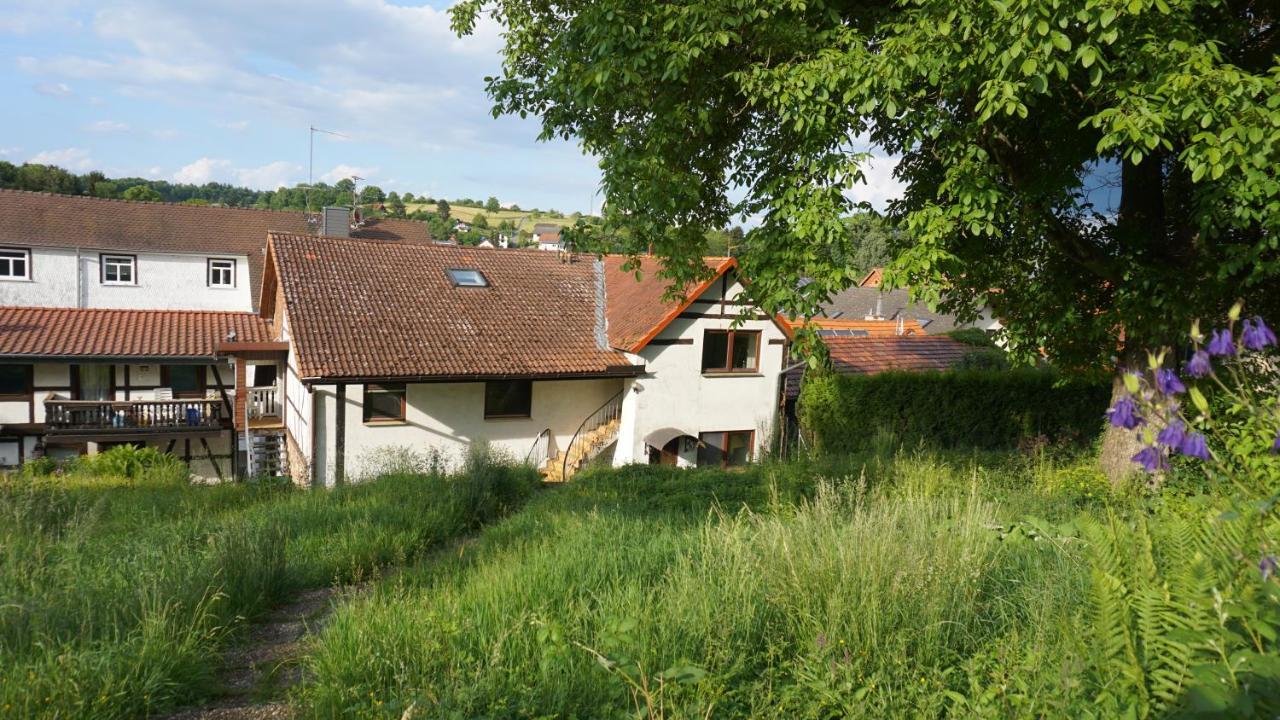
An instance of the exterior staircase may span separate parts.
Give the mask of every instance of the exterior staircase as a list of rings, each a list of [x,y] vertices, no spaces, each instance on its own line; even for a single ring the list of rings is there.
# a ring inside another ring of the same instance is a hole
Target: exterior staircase
[[[570,441],[566,450],[550,456],[540,470],[546,482],[563,482],[568,480],[585,465],[616,442],[619,429],[623,392],[620,391],[584,420]]]
[[[255,430],[250,433],[249,443],[250,465],[254,477],[279,477],[288,476],[288,455],[283,430]]]

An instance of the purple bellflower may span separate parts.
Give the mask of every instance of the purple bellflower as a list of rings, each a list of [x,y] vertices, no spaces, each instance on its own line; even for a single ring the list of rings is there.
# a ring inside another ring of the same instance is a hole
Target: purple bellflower
[[[1168,464],[1164,452],[1158,448],[1153,446],[1145,447],[1132,457],[1133,461],[1141,464],[1145,471],[1149,473],[1154,473],[1158,471],[1168,469]]]
[[[1219,356],[1230,356],[1235,355],[1236,349],[1229,330],[1221,329],[1214,330],[1208,347],[1208,351],[1210,355]]]
[[[1179,453],[1186,456],[1197,458],[1204,461],[1210,460],[1210,456],[1205,437],[1200,433],[1193,432],[1187,434],[1177,449]]]
[[[1201,378],[1209,375],[1212,371],[1212,366],[1209,353],[1204,350],[1197,350],[1185,366],[1185,370],[1188,375],[1195,378]]]
[[[1165,368],[1160,368],[1156,374],[1156,380],[1157,386],[1161,393],[1168,395],[1174,395],[1182,393],[1186,391],[1186,387],[1173,371]]]
[[[1120,427],[1132,430],[1145,422],[1138,413],[1136,406],[1132,398],[1126,396],[1119,399],[1112,408],[1107,411],[1110,423],[1114,427]]]
[[[1261,317],[1255,317],[1251,319],[1246,319],[1243,324],[1242,343],[1247,349],[1258,351],[1277,344],[1277,338],[1275,334],[1263,321]]]
[[[1278,568],[1280,568],[1280,563],[1274,555],[1262,556],[1259,561],[1258,565],[1263,581],[1268,580],[1272,575],[1276,574]]]
[[[1174,419],[1164,428],[1159,433],[1157,437],[1157,442],[1162,445],[1171,449],[1176,449],[1180,447],[1185,440],[1187,435],[1184,423],[1178,419]]]
[[[1271,452],[1276,453],[1280,453],[1280,431],[1278,431],[1275,439],[1271,448]]]

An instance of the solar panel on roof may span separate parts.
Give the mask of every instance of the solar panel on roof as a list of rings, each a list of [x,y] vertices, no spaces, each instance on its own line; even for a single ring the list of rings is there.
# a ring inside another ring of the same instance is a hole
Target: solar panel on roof
[[[836,329],[819,329],[819,335],[829,337],[865,337],[870,335],[868,330],[838,328]]]

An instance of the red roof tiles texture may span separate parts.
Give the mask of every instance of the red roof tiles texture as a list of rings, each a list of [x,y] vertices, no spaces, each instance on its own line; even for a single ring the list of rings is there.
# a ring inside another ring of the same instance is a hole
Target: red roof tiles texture
[[[628,258],[624,256],[606,256],[603,260],[608,301],[607,314],[609,343],[614,347],[632,352],[637,351],[688,304],[705,290],[707,284],[690,283],[681,290],[685,303],[663,300],[670,282],[657,276],[662,267],[658,258],[648,257],[640,258],[640,281],[636,277],[636,270],[623,270]],[[731,258],[707,258],[707,264],[716,271],[716,278],[734,264]]]
[[[600,305],[602,277],[593,259],[580,257],[568,264],[552,253],[441,246],[414,246],[272,234],[271,251],[283,289],[290,331],[304,378],[336,379],[497,377],[626,374],[636,371],[623,355],[606,347]],[[477,269],[488,279],[489,287],[455,287],[446,271],[451,268]]]
[[[257,307],[267,232],[274,231],[301,233],[309,232],[304,213],[298,212],[128,201],[0,189],[0,244],[10,245],[185,253],[222,253],[248,256],[253,304]],[[352,235],[397,243],[431,244],[427,224],[404,220],[384,219],[369,221]]]
[[[251,313],[98,309],[0,307],[0,358],[27,358],[133,357],[142,358],[213,358],[217,347],[233,330],[239,342],[263,342],[271,339],[270,327],[262,318]]]
[[[888,371],[915,371],[948,370],[967,355],[975,351],[974,347],[943,336],[922,336],[897,337],[824,337],[834,367],[839,372],[846,374],[872,374]]]

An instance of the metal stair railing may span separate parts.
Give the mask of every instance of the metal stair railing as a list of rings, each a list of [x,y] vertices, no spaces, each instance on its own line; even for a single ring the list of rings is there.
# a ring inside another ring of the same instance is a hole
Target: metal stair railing
[[[621,390],[584,419],[573,436],[565,451],[561,469],[560,481],[567,481],[578,467],[591,459],[610,443],[612,437],[602,440],[599,436],[591,438],[591,433],[606,426],[611,422],[620,421],[622,401],[625,390]]]
[[[548,428],[541,431],[535,439],[524,459],[524,464],[537,469],[541,469],[549,457],[550,439],[551,430]]]

